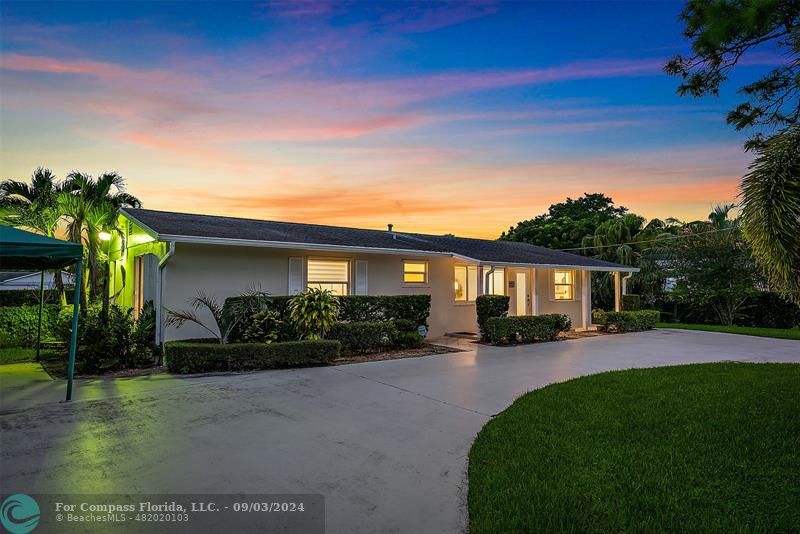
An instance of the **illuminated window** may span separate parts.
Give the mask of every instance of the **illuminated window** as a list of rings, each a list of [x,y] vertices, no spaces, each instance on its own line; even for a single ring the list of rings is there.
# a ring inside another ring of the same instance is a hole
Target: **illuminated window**
[[[427,262],[418,262],[404,261],[403,281],[405,284],[426,285],[428,281],[428,266]]]
[[[484,289],[484,294],[497,295],[505,295],[505,271],[501,268],[496,268],[489,274],[492,269],[491,267],[483,267],[482,271],[483,275],[483,281],[486,286]],[[488,276],[488,282],[487,279],[487,274]]]
[[[566,271],[556,270],[554,273],[554,300],[574,300],[574,271]]]
[[[307,285],[308,289],[315,288],[331,291],[335,295],[349,295],[349,261],[345,260],[329,260],[309,259],[307,265],[307,277],[308,281]]]
[[[477,295],[478,275],[478,270],[476,266],[456,265],[454,272],[454,297],[456,301],[466,302],[475,300]]]

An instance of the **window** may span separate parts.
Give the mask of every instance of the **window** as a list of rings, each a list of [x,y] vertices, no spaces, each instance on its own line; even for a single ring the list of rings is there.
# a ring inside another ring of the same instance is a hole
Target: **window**
[[[426,285],[428,281],[428,266],[427,262],[420,262],[404,261],[403,280],[404,284],[422,285]]]
[[[482,271],[483,281],[486,286],[484,289],[484,294],[497,295],[505,295],[505,272],[503,268],[496,268],[489,274],[492,269],[491,267],[483,267]],[[488,276],[488,283],[487,280],[487,274]]]
[[[349,288],[349,261],[345,260],[331,260],[309,259],[307,265],[307,288],[316,288],[330,291],[336,295],[347,295],[350,293]]]
[[[556,270],[554,273],[554,300],[574,300],[574,271],[566,271]]]
[[[463,302],[474,301],[477,295],[478,275],[478,270],[476,266],[456,265],[454,273],[454,300]]]

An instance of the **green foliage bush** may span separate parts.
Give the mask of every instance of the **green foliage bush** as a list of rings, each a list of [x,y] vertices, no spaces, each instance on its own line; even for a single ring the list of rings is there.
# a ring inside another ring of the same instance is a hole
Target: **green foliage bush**
[[[417,333],[420,325],[411,320],[405,319],[396,319],[391,321],[398,332],[399,333],[403,333],[410,332]]]
[[[360,354],[379,351],[392,345],[399,334],[393,322],[374,322],[337,322],[331,328],[326,337],[341,342],[342,354]]]
[[[500,345],[518,343],[529,343],[537,341],[554,341],[560,333],[568,331],[571,327],[571,319],[565,314],[544,314],[544,315],[533,316],[491,317],[486,320],[486,332],[488,341],[493,344]]]
[[[392,346],[397,349],[409,349],[422,347],[424,343],[424,338],[415,331],[410,332],[406,331],[404,332],[398,332],[392,342]]]
[[[364,296],[348,295],[338,298],[339,304],[339,313],[338,320],[343,322],[386,321],[407,321],[414,326],[407,330],[416,332],[417,326],[426,325],[430,312],[430,295],[424,295]],[[278,341],[297,340],[299,336],[291,322],[290,318],[289,303],[293,296],[271,296],[267,305],[268,309],[276,312],[282,323],[278,333]],[[236,325],[230,332],[228,342],[235,343],[244,341],[244,334],[249,326],[250,318]],[[245,296],[238,296],[225,299],[224,309],[229,309],[243,299],[252,298]],[[409,323],[404,323],[401,328],[396,324],[399,330],[405,330]]]
[[[784,299],[780,295],[770,292],[759,292],[749,298],[742,310],[742,315],[735,320],[735,324],[743,326],[750,326],[766,328],[790,328],[800,325],[800,307]]]
[[[622,310],[627,311],[636,311],[641,309],[641,300],[640,295],[632,294],[626,294],[621,296],[621,300],[620,302]]]
[[[311,366],[329,363],[339,356],[342,344],[334,340],[305,340],[299,341],[266,344],[256,343],[190,343],[179,341],[167,343],[165,347],[166,366],[170,372],[183,374],[190,373],[251,370]]]
[[[489,318],[496,317],[506,317],[508,312],[510,299],[510,296],[488,295],[481,295],[476,298],[476,305],[477,321],[481,339],[487,341],[487,322]]]
[[[271,310],[267,310],[258,313],[251,316],[248,327],[244,334],[244,338],[247,342],[270,343],[274,342],[278,340],[278,336],[282,323],[277,312]]]
[[[0,307],[0,347],[34,347],[37,339],[38,317],[38,305],[24,305],[20,306],[10,306]],[[42,340],[52,337],[54,328],[56,324],[60,308],[58,305],[44,305],[42,313]]]
[[[155,328],[154,309],[151,316],[147,309],[143,310],[140,322],[134,319],[130,308],[126,309],[113,305],[109,306],[107,319],[103,317],[100,305],[91,305],[79,318],[77,339],[76,366],[77,372],[83,374],[96,374],[131,368],[147,367],[155,363],[156,348],[154,338]],[[65,344],[69,344],[71,332],[72,308],[64,308],[59,316],[59,335]]]
[[[339,297],[340,307],[340,320],[350,322],[373,321],[385,321],[401,319],[411,321],[415,324],[415,328],[421,325],[428,325],[427,321],[430,315],[431,295],[416,294],[414,295],[402,295],[380,296],[351,295]]]
[[[26,305],[38,306],[40,297],[39,290],[21,289],[19,290],[8,290],[0,291],[0,307],[12,307]],[[52,289],[46,289],[44,293],[44,301],[45,305],[51,304],[55,305],[59,305],[59,294],[58,290]],[[69,289],[65,291],[67,302],[72,302],[73,291]],[[26,273],[20,273],[21,275]]]
[[[337,320],[339,313],[339,305],[337,297],[329,290],[313,288],[293,297],[289,304],[290,318],[295,330],[299,335],[300,339],[309,339],[314,340],[323,338],[328,331]]]
[[[657,310],[640,310],[636,311],[604,312],[602,317],[598,317],[596,322],[604,327],[611,332],[634,332],[652,329],[660,319],[660,312]]]

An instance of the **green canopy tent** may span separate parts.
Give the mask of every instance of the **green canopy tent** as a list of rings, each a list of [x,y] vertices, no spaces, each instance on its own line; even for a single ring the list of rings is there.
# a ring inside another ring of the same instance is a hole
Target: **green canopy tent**
[[[79,244],[56,239],[6,226],[0,226],[0,268],[8,270],[23,270],[42,271],[42,287],[40,293],[37,345],[37,356],[40,344],[43,298],[44,271],[59,269],[72,264],[76,264],[76,278],[71,336],[69,350],[68,379],[66,401],[71,400],[75,360],[80,294],[83,251],[83,247]]]

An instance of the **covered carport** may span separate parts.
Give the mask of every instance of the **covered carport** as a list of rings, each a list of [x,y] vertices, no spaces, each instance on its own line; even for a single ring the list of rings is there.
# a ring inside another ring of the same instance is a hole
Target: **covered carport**
[[[81,282],[83,248],[80,244],[56,239],[6,226],[0,226],[0,268],[5,270],[38,271],[61,269],[70,265],[76,265],[76,281],[73,300],[73,309],[72,326],[69,347],[68,378],[66,400],[71,401],[76,350]],[[37,344],[37,358],[41,341],[41,326],[44,295],[42,278],[42,285],[40,289]]]

